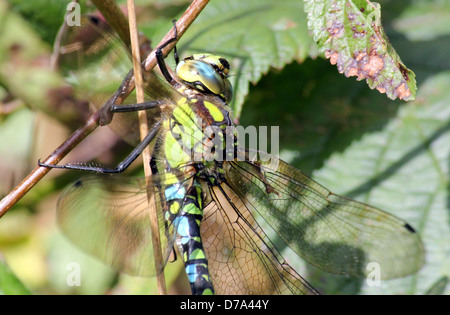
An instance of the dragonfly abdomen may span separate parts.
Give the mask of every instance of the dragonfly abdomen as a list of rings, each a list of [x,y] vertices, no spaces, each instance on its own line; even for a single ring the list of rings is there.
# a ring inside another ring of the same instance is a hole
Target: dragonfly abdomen
[[[201,185],[194,180],[186,187],[179,183],[169,186],[165,189],[165,193],[168,207],[168,211],[166,215],[166,220],[173,223],[175,227],[177,244],[183,258],[187,275],[190,283],[192,294],[197,295],[201,295],[214,294],[213,286],[210,275],[206,256],[201,239],[200,230],[200,224],[203,218],[203,199]]]

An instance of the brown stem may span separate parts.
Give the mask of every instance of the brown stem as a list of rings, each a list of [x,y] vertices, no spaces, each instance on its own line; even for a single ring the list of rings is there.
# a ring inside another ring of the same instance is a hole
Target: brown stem
[[[155,267],[156,270],[162,270],[164,264],[164,260],[162,256],[161,243],[159,231],[160,231],[156,204],[153,192],[151,179],[152,173],[150,166],[151,155],[150,148],[148,147],[142,151],[144,171],[146,178],[148,205],[151,228],[152,241]],[[138,32],[136,20],[134,0],[127,0],[127,4],[129,20],[130,33],[133,62],[133,67],[135,76],[137,103],[142,103],[145,101],[144,86],[141,63]],[[147,116],[145,111],[139,111],[138,113],[140,128],[140,135],[142,141],[145,138],[149,131]],[[158,291],[160,295],[166,295],[167,293],[164,272],[156,274]]]

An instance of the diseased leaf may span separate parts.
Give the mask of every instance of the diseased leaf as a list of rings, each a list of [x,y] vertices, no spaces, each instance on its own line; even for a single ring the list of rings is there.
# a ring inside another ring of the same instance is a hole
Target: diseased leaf
[[[382,93],[386,93],[389,98],[394,99],[412,100],[415,98],[416,88],[415,74],[404,65],[388,39],[381,24],[381,12],[379,4],[364,0],[305,0],[305,10],[308,14],[308,27],[313,33],[314,39],[321,50],[325,53],[325,57],[330,59],[331,64],[336,64],[339,72],[344,73],[346,77],[356,76],[358,80],[366,79],[367,83],[371,89],[376,89]]]

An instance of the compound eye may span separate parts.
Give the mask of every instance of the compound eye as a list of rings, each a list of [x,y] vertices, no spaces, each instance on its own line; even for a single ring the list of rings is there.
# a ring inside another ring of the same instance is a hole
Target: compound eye
[[[212,65],[202,60],[186,60],[178,64],[177,69],[177,73],[180,79],[190,86],[202,92],[209,92],[220,96],[228,100],[232,93],[231,85],[228,79],[222,77]]]
[[[224,58],[223,57],[211,54],[196,54],[191,57],[195,60],[201,60],[205,62],[210,64],[223,78],[225,78],[229,75],[230,66],[229,62]]]
[[[228,79],[224,79],[225,86],[224,87],[223,94],[221,95],[225,100],[228,104],[230,102],[232,98],[233,92],[232,86],[229,80]]]

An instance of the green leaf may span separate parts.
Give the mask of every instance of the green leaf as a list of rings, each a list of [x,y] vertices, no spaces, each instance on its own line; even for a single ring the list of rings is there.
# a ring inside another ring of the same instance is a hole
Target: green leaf
[[[30,23],[43,39],[49,43],[53,43],[56,36],[57,31],[63,20],[66,8],[69,2],[56,0],[43,0],[36,2],[17,0],[8,0],[11,6],[13,11],[18,13]]]
[[[447,276],[442,276],[434,283],[432,285],[426,293],[428,295],[440,295],[444,293],[449,281],[449,277]]]
[[[393,99],[414,100],[416,92],[415,74],[403,64],[387,37],[381,24],[381,12],[379,4],[364,0],[323,0],[319,1],[305,0],[305,10],[308,14],[308,27],[313,33],[314,39],[322,52],[325,52],[325,57],[330,59],[331,64],[336,64],[339,72],[344,73],[346,77],[357,76],[357,80],[365,79],[371,89],[375,89]]]
[[[0,294],[13,295],[30,295],[31,293],[12,271],[6,263],[0,258]]]
[[[318,182],[333,191],[381,208],[409,222],[422,236],[427,256],[427,263],[418,274],[406,278],[382,282],[380,287],[364,285],[359,292],[377,294],[424,294],[432,285],[438,275],[450,276],[450,242],[450,233],[448,205],[450,176],[448,170],[450,150],[450,92],[448,88],[450,81],[450,72],[446,71],[431,78],[422,85],[416,101],[401,108],[397,116],[393,119],[380,131],[366,134],[360,141],[356,141],[342,153],[333,154],[321,170],[315,172],[314,177]],[[449,293],[448,287],[445,293]]]
[[[432,40],[444,36],[450,35],[450,2],[442,1],[415,1],[403,11],[399,18],[395,21],[393,26],[396,31],[404,33],[407,38],[412,41],[425,40]]]

